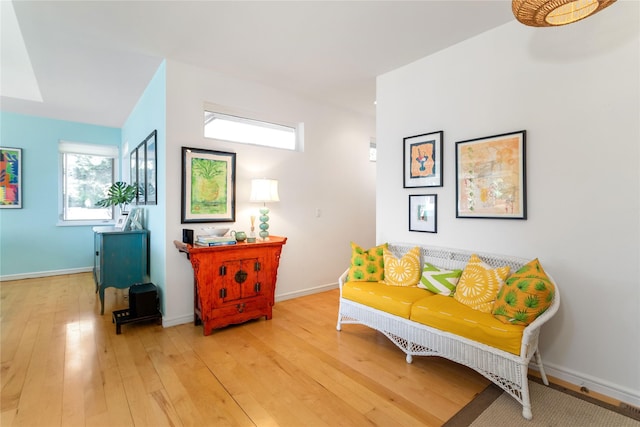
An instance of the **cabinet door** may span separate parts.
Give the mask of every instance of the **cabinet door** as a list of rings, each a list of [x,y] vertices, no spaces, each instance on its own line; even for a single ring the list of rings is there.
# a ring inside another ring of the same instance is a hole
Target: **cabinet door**
[[[219,294],[217,295],[219,302],[226,303],[255,296],[262,295],[263,291],[262,275],[262,266],[259,258],[250,258],[236,261],[223,262],[220,267],[221,285],[219,289]]]
[[[99,277],[102,285],[120,287],[128,287],[136,283],[143,283],[146,279],[148,273],[147,254],[147,234],[139,232],[123,232],[121,233],[106,233],[102,234],[101,247],[99,251],[100,257]]]

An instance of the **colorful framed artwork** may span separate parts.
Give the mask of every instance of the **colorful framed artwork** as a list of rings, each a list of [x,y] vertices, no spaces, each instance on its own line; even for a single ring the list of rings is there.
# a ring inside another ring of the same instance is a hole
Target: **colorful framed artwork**
[[[526,130],[456,142],[456,198],[457,202],[456,217],[461,218],[527,219],[526,198]]]
[[[22,164],[22,149],[18,148],[0,147],[0,208],[22,208]]]
[[[429,133],[403,138],[404,151],[403,160],[404,188],[431,187],[439,187],[443,185],[442,176],[443,176],[442,163],[443,131]]]
[[[437,194],[428,194],[426,195],[409,195],[409,231],[424,232],[437,233]]]
[[[182,147],[182,210],[181,223],[218,222],[235,222],[235,172],[236,154],[232,153],[202,149]]]

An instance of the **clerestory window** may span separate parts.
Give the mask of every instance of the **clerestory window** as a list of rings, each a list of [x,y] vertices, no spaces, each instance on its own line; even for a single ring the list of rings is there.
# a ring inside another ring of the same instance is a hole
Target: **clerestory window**
[[[276,148],[292,150],[300,150],[302,137],[302,123],[295,126],[290,126],[263,121],[250,118],[242,117],[205,110],[204,115],[204,136],[208,138],[216,139],[240,143],[258,145]]]

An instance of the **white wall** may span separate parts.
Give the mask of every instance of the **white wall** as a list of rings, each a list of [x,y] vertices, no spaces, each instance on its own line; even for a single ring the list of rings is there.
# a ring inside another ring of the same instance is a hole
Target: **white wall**
[[[377,196],[377,241],[405,241],[540,258],[542,264],[558,283],[562,297],[561,311],[542,330],[541,347],[544,362],[552,375],[640,406],[640,205],[640,127],[639,2],[619,2],[594,17],[562,28],[532,29],[514,21],[378,78],[377,95],[378,175]],[[455,219],[455,141],[527,129],[528,220]],[[402,137],[438,130],[444,130],[444,187],[438,188],[402,189]],[[438,194],[438,234],[408,233],[408,194]]]
[[[375,135],[375,123],[373,118],[321,105],[275,89],[179,63],[167,61],[167,206],[166,219],[167,234],[166,287],[167,309],[164,315],[165,326],[192,321],[193,311],[193,278],[191,266],[184,254],[179,254],[172,244],[172,240],[181,240],[181,228],[196,228],[198,224],[180,224],[181,186],[181,146],[203,148],[237,153],[236,196],[236,224],[229,224],[235,230],[249,231],[251,214],[257,212],[259,205],[248,202],[251,177],[266,177],[279,179],[280,202],[270,205],[270,233],[289,238],[282,252],[276,292],[276,301],[336,286],[337,278],[348,265],[351,239],[366,246],[375,244],[375,163],[368,162],[369,138]],[[212,103],[250,114],[268,115],[277,121],[305,123],[304,152],[296,152],[210,140],[203,137],[203,107],[205,103]],[[316,218],[316,209],[320,209],[321,216]]]

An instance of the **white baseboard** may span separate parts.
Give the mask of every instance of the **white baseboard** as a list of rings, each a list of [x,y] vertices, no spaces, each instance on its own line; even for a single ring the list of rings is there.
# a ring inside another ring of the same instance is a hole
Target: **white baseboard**
[[[640,408],[640,393],[636,390],[627,389],[619,385],[610,383],[601,379],[573,371],[567,368],[548,363],[543,360],[545,371],[548,375],[562,380],[572,384],[578,387],[585,387],[589,390],[612,398]],[[534,364],[532,368],[536,368]]]
[[[32,272],[19,274],[7,275],[0,276],[0,281],[4,281],[19,280],[45,277],[72,274],[88,272],[93,272],[93,267],[83,267],[81,268],[68,269],[60,270],[55,270],[36,272]]]
[[[162,326],[165,328],[194,322],[194,314],[193,314],[179,316],[170,318],[163,316],[162,321]]]
[[[331,284],[322,285],[298,291],[275,295],[275,302],[283,301],[296,298],[326,291],[338,288],[338,283],[329,283]]]

